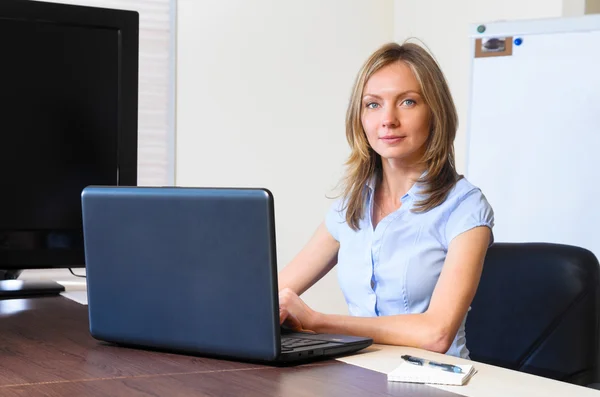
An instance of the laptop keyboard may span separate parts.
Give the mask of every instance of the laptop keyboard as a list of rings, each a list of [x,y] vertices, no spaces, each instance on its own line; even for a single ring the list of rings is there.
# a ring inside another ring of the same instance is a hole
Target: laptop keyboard
[[[291,351],[295,348],[312,347],[316,347],[320,345],[324,345],[329,343],[328,341],[305,339],[291,337],[281,336],[282,351],[284,352]]]

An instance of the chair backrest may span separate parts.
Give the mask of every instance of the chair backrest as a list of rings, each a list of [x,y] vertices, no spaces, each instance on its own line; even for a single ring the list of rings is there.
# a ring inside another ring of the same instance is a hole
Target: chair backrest
[[[597,382],[600,298],[600,272],[598,260],[589,250],[574,246],[545,243],[495,243],[488,250],[479,287],[467,318],[466,329],[467,346],[472,360],[478,361],[581,385]]]

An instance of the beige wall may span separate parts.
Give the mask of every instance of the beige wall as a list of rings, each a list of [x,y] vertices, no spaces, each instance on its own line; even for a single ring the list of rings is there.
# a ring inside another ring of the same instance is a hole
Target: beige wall
[[[344,135],[344,120],[346,105],[354,78],[361,64],[376,47],[393,39],[393,0],[308,0],[298,1],[276,0],[230,0],[224,1],[178,0],[178,31],[176,173],[176,185],[200,186],[265,186],[273,191],[275,198],[279,268],[283,268],[302,247],[324,217],[331,202],[325,197],[338,181],[347,153],[347,146]],[[305,295],[306,301],[320,311],[346,313],[346,307],[334,271]]]
[[[584,15],[586,6],[586,0],[563,0],[563,5],[562,16],[568,17],[572,17]]]

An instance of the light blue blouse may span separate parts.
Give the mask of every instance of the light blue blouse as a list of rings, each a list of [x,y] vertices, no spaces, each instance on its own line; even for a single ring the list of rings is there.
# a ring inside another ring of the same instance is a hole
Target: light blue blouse
[[[422,186],[417,183],[400,199],[402,203],[399,209],[383,218],[373,231],[372,222],[373,202],[375,182],[373,178],[367,185],[367,210],[360,224],[360,230],[354,231],[346,224],[343,199],[339,199],[333,203],[326,217],[326,226],[333,237],[340,242],[337,267],[339,283],[346,300],[351,315],[365,317],[418,313],[426,311],[444,263],[450,242],[458,235],[475,227],[482,226],[493,228],[494,216],[492,208],[479,188],[462,178],[458,181],[442,204],[424,213],[414,213],[410,211],[416,201],[422,198]],[[447,354],[468,359],[469,352],[466,346],[465,327],[466,315]]]

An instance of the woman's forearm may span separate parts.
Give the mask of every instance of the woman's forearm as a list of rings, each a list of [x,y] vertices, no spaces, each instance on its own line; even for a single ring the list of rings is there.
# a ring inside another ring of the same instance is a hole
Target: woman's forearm
[[[441,353],[447,353],[454,338],[453,332],[443,325],[441,321],[437,320],[429,313],[373,317],[359,317],[316,313],[314,320],[309,329],[319,333],[329,333],[368,337],[373,338],[375,343],[416,347]]]

